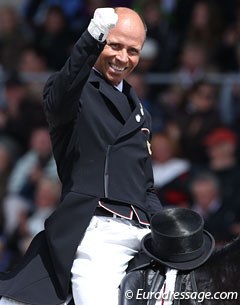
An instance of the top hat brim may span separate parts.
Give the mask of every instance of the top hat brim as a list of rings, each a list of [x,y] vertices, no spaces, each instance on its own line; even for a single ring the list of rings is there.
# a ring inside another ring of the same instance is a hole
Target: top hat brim
[[[176,262],[172,262],[167,260],[159,259],[161,258],[155,256],[152,247],[152,242],[151,233],[148,234],[144,236],[141,243],[143,251],[150,257],[155,261],[160,263],[171,268],[184,271],[185,270],[192,270],[200,266],[206,262],[211,255],[214,249],[215,245],[215,241],[212,235],[208,232],[204,230],[203,231],[204,245],[204,249],[201,255],[195,259],[186,261]]]

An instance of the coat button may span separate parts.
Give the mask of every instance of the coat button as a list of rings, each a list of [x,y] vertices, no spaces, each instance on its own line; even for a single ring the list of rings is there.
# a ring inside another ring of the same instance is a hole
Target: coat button
[[[138,113],[135,117],[136,121],[139,122],[140,122],[141,118],[141,117]]]

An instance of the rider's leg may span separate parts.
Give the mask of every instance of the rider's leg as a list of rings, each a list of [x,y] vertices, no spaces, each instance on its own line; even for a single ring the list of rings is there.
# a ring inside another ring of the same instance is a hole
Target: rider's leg
[[[148,227],[141,227],[136,223],[124,219],[103,217],[94,216],[77,251],[75,259],[72,268],[72,287],[74,300],[76,305],[118,305],[118,288],[129,262],[140,249],[140,243],[143,236],[149,232]]]

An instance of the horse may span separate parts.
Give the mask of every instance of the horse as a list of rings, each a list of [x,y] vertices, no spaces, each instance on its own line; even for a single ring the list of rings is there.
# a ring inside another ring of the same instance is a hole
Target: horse
[[[206,298],[200,303],[203,305],[235,305],[240,304],[240,283],[239,279],[240,271],[240,237],[236,238],[236,239],[217,250],[213,253],[207,262],[195,270],[194,269],[196,288],[199,293],[205,294]],[[190,275],[185,275],[185,282],[182,288],[186,291],[190,289]],[[196,301],[195,303],[194,300],[183,300],[182,305],[196,305]],[[208,292],[210,293],[208,299],[206,293]]]
[[[202,266],[190,271],[179,271],[178,274],[175,287],[175,295],[177,296],[173,301],[172,305],[236,305],[240,304],[240,283],[239,279],[240,269],[240,236],[231,242],[220,248],[215,250],[208,260]],[[163,283],[166,270],[166,266],[158,263],[147,261],[138,268],[135,263],[134,266],[126,275],[122,282],[120,292],[120,305],[145,305],[166,304],[164,303],[157,303],[156,300],[150,300],[146,298],[140,300],[126,299],[126,291],[139,289],[139,287],[145,287],[149,292],[150,290],[156,292],[156,287],[160,288]],[[158,272],[158,279],[156,279],[156,275]],[[153,290],[153,280],[155,287]],[[136,296],[136,291],[132,294]]]

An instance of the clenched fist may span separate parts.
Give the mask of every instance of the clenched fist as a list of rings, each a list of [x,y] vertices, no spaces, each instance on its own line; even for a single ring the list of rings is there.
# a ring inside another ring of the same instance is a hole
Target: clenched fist
[[[91,35],[92,37],[101,42],[105,41],[110,29],[116,25],[118,19],[118,15],[115,12],[113,8],[99,8],[95,10],[94,15],[88,27],[88,31]]]

